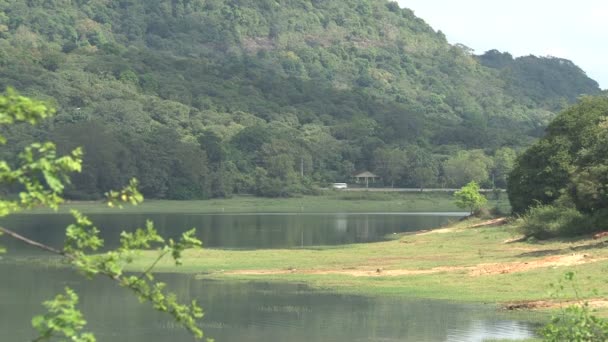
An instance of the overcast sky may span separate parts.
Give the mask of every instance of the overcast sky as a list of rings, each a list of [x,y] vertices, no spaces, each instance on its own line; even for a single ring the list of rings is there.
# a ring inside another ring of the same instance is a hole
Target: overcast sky
[[[603,90],[608,88],[608,0],[516,0],[504,1],[482,0],[397,0],[401,6],[412,9],[418,17],[422,18],[436,30],[441,30],[447,37],[450,43],[461,43],[475,50],[476,55],[491,49],[506,51],[516,56],[533,54],[539,56],[554,56],[569,59],[584,70],[588,76],[597,81]]]

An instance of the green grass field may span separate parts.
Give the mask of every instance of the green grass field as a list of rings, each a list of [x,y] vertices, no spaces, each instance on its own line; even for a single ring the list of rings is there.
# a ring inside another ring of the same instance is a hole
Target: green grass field
[[[408,212],[437,212],[464,211],[455,205],[451,193],[400,193],[327,191],[323,195],[288,198],[262,198],[250,196],[241,196],[228,199],[217,199],[194,201],[181,201],[147,200],[139,206],[125,206],[121,212],[156,213],[218,213],[222,212],[235,213],[268,212]],[[104,213],[108,212],[117,213],[116,209],[110,208],[101,202],[68,202],[59,210],[64,213],[70,209],[77,209],[85,213]],[[499,200],[489,200],[488,207],[497,207],[504,212],[508,212],[510,208],[506,195],[502,194]],[[32,213],[49,213],[48,209],[33,210]]]

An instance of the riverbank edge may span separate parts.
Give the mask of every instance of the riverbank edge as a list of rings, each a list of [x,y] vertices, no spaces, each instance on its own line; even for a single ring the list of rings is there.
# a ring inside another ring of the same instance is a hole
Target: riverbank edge
[[[517,240],[517,223],[511,222],[497,226],[483,225],[480,219],[472,219],[430,231],[398,235],[394,240],[377,243],[289,250],[267,250],[245,251],[205,249],[185,252],[183,267],[175,268],[165,262],[158,264],[156,271],[167,273],[187,273],[200,280],[272,282],[305,284],[317,290],[335,293],[371,296],[391,296],[416,299],[431,299],[492,304],[507,309],[519,310],[524,309],[554,310],[586,300],[596,303],[600,316],[608,316],[606,282],[600,275],[608,269],[608,254],[606,242],[593,240],[588,237],[564,240],[554,240],[532,243]],[[142,257],[130,270],[142,269],[155,256],[155,252],[144,252]],[[565,289],[554,296],[550,292],[550,284],[565,284]],[[564,274],[571,271],[576,273],[574,284],[563,283]],[[596,294],[592,289],[601,290]]]

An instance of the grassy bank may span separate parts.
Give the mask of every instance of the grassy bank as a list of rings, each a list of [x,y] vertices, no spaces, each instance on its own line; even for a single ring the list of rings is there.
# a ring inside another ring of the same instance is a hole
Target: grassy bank
[[[608,250],[604,242],[588,239],[552,241],[537,243],[520,242],[508,243],[503,242],[514,237],[512,225],[497,227],[470,227],[478,221],[466,221],[442,230],[412,235],[403,235],[393,241],[326,248],[289,250],[230,251],[206,249],[186,252],[183,266],[177,269],[164,262],[157,267],[159,271],[195,273],[198,277],[231,280],[255,280],[305,283],[317,288],[338,292],[371,295],[391,295],[405,297],[500,303],[527,300],[549,300],[549,284],[557,282],[568,271],[575,271],[580,298],[605,298],[608,293],[607,281],[604,275],[608,269]],[[142,267],[156,255],[150,251],[138,267]],[[568,287],[563,294],[567,299],[575,299],[575,293]],[[591,289],[596,289],[600,292],[594,295]]]
[[[262,198],[250,196],[243,196],[226,199],[216,199],[196,201],[181,201],[147,200],[141,205],[135,207],[126,205],[121,212],[154,213],[218,213],[222,212],[233,213],[274,212],[413,212],[436,212],[463,211],[455,205],[451,193],[400,193],[328,191],[318,196],[306,196],[294,198]],[[104,213],[108,212],[117,213],[116,209],[108,208],[103,202],[71,202],[63,206],[59,211],[66,212],[73,208],[85,213]],[[509,204],[505,194],[501,194],[500,200],[491,199],[487,207],[497,207],[506,212],[510,210]],[[31,213],[49,213],[48,209],[39,209]]]

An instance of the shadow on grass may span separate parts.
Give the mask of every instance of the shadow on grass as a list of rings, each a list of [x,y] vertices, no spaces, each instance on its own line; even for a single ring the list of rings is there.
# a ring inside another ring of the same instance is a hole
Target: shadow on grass
[[[557,249],[550,249],[528,252],[522,253],[516,256],[518,257],[539,257],[557,255],[590,250],[595,249],[608,247],[608,241],[601,241],[592,244],[588,244]]]

